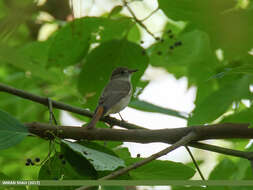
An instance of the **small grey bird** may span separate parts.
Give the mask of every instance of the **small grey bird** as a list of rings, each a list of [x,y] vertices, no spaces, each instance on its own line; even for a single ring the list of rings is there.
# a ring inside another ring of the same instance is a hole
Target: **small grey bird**
[[[138,70],[133,70],[123,67],[119,67],[114,70],[113,71],[109,82],[105,88],[104,89],[101,96],[100,97],[99,102],[92,119],[88,125],[86,126],[89,128],[93,128],[99,120],[101,117],[114,113],[118,113],[128,105],[131,99],[132,94],[132,90],[131,77],[132,73],[136,72]]]

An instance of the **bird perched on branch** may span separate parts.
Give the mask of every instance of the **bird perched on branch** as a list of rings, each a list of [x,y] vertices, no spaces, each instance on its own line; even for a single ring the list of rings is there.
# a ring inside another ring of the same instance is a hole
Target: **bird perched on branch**
[[[104,116],[115,113],[118,113],[128,105],[131,99],[132,93],[131,75],[138,70],[135,70],[137,69],[132,70],[125,67],[119,67],[114,70],[113,71],[109,82],[107,85],[104,89],[100,97],[97,108],[96,109],[92,119],[88,125],[87,124],[87,128],[94,128],[99,119]]]

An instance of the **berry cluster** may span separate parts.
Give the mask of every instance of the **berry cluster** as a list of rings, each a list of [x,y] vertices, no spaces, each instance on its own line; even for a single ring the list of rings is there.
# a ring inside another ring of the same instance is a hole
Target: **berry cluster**
[[[26,161],[25,165],[28,166],[33,165],[31,166],[35,165],[35,161],[36,163],[40,162],[40,158],[36,157],[38,158],[35,158],[33,161],[31,158],[27,158]]]
[[[169,38],[175,42],[171,45],[169,45],[169,50],[173,50],[173,49],[182,45],[183,44],[182,41],[177,41],[172,39],[174,39],[174,35],[171,29],[170,29],[166,31],[167,36],[168,34],[168,38]],[[154,39],[158,42],[162,43],[164,42],[164,38],[157,37]],[[160,50],[159,50],[155,53],[158,53],[156,54],[160,56],[164,53]],[[145,49],[143,49],[142,54],[145,55],[146,53]],[[140,44],[142,44],[145,42],[142,40],[141,39]]]

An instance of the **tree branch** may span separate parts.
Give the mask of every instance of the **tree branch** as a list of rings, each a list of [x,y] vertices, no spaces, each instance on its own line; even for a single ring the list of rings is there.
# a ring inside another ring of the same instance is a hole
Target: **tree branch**
[[[99,180],[103,180],[112,179],[122,175],[130,171],[131,170],[138,168],[162,156],[167,154],[172,151],[182,146],[183,146],[197,138],[197,134],[193,131],[191,131],[186,135],[184,136],[172,145],[161,151],[152,155],[149,157],[145,159],[135,163],[125,168],[123,168],[112,173],[99,179]],[[90,188],[85,186],[86,187],[81,187],[75,190],[86,190]]]
[[[43,105],[48,106],[48,97],[44,97],[40,96],[18,89],[0,83],[0,91],[15,95],[21,97],[25,99],[31,100],[31,101],[39,103]],[[80,108],[76,107],[66,104],[57,101],[51,100],[51,103],[53,107],[59,109],[82,115],[89,117],[93,117],[93,113],[85,109]],[[111,125],[116,125],[124,128],[131,129],[145,129],[145,128],[132,124],[122,121],[116,119],[108,116],[101,118],[100,120],[105,122]]]
[[[248,152],[236,150],[226,148],[213,145],[206,144],[204,143],[196,142],[192,142],[188,144],[190,145],[188,146],[194,147],[200,149],[207,150],[213,152],[219,153],[232,156],[243,158],[250,160],[252,160],[253,158],[253,152]]]
[[[88,130],[84,127],[58,126],[40,123],[27,123],[26,125],[30,133],[34,134],[43,138],[53,138],[57,136],[60,138],[66,138],[78,140],[84,139],[91,140],[116,141],[132,142],[143,143],[162,142],[172,144],[174,143],[190,132],[191,130],[197,132],[199,138],[194,141],[201,140],[206,140],[201,136],[204,132],[208,134],[207,130],[208,131],[212,131],[209,136],[205,135],[206,139],[209,139],[214,136],[212,133],[218,133],[214,137],[221,138],[253,138],[253,128],[247,128],[249,124],[220,124],[205,126],[200,126],[180,128],[167,129],[153,130],[129,130],[111,129],[95,128],[91,130]],[[235,150],[197,142],[192,142],[187,145],[189,146],[218,153],[244,158],[249,160],[253,160],[253,152],[247,152]],[[226,133],[226,136],[219,132],[222,131]],[[241,133],[237,131],[242,130]],[[211,129],[213,128],[217,131]],[[238,134],[237,136],[234,134]]]
[[[191,142],[189,146],[201,149],[219,153],[249,159],[247,160],[253,159],[253,153],[234,150],[229,149],[212,145],[196,142]],[[219,138],[252,138],[253,136],[251,130],[247,129],[248,124],[219,124],[217,125],[209,125],[209,127],[226,125],[231,126],[231,128],[229,127],[222,133],[228,133],[226,137],[220,134]],[[48,98],[46,97],[38,96],[0,83],[0,91],[15,95],[32,101],[48,106]],[[31,124],[27,124],[30,132],[42,137],[46,138],[50,138],[50,134],[45,131],[59,130],[59,128],[55,128],[55,126],[51,126],[46,124],[33,123]],[[95,136],[85,133],[87,137],[83,136],[79,131],[79,129],[81,133],[85,128],[71,127],[63,127],[64,129],[62,130],[63,134],[58,135],[64,137],[64,136],[75,139],[81,139],[86,138],[90,136],[91,139],[95,139],[97,138],[96,134]],[[57,101],[52,101],[53,107],[89,117],[92,117],[93,113],[87,110],[76,107],[71,106]],[[146,128],[129,123],[124,122],[110,117],[105,117],[100,120],[108,123],[112,125],[117,125],[124,128],[131,129],[146,129]],[[192,127],[186,127],[189,129],[185,129],[181,128],[178,133],[176,129],[170,133],[171,141],[173,144],[173,139],[177,139],[181,137],[181,135]],[[144,142],[146,138],[141,136],[141,139],[137,140],[132,138],[130,142],[148,143],[149,142]],[[205,134],[209,134],[208,130],[213,130],[212,134],[213,133],[220,133],[220,130],[216,131],[216,128],[206,130],[206,131],[203,135],[202,141],[205,139]],[[127,135],[123,133],[120,138],[114,140],[124,141],[124,136]],[[244,137],[241,137],[241,133],[245,133]],[[160,136],[156,137],[159,142],[163,142],[158,140]],[[208,127],[208,126],[199,126],[204,128]],[[211,137],[215,139],[215,134]],[[110,140],[110,135],[107,140]],[[152,130],[146,130],[149,131],[154,131]],[[51,138],[53,138],[52,135],[51,133]],[[232,135],[229,137],[228,134]],[[103,138],[100,136],[101,140]],[[126,130],[123,131],[126,132]]]
[[[253,138],[253,128],[248,128],[249,124],[235,124],[231,123],[217,124],[205,126],[197,126],[177,128],[163,129],[154,130],[138,129],[127,130],[103,128],[86,129],[85,127],[61,126],[57,126],[41,123],[33,122],[35,123],[27,123],[26,125],[31,133],[43,137],[48,137],[47,131],[50,131],[50,133],[61,138],[68,138],[78,140],[84,139],[91,140],[114,141],[134,142],[143,143],[161,142],[166,143],[173,144],[191,131],[195,131],[198,135],[197,141],[201,140],[216,139],[242,138],[246,138],[248,139]]]

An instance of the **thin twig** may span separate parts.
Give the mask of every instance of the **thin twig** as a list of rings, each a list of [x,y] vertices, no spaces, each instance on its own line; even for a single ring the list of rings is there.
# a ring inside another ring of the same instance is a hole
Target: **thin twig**
[[[253,152],[249,152],[236,150],[231,149],[208,144],[197,142],[194,142],[187,144],[192,147],[205,150],[222,154],[227,155],[238,157],[250,160],[253,159]]]
[[[156,41],[157,39],[157,37],[151,32],[149,30],[146,26],[146,25],[143,24],[142,21],[137,18],[135,14],[132,10],[128,4],[126,0],[123,0],[123,4],[128,10],[135,21],[137,23],[146,30],[146,32],[152,36]]]
[[[55,117],[53,113],[53,108],[52,101],[49,97],[48,99],[48,103],[49,113],[50,114],[49,118],[49,122],[52,126],[53,124],[53,120],[54,122],[54,124],[57,125],[57,122]]]
[[[199,174],[201,178],[201,179],[205,181],[205,179],[196,161],[191,151],[188,146],[185,146],[185,147],[191,158]]]
[[[195,132],[191,131],[190,133],[183,137],[175,143],[174,144],[159,152],[154,154],[147,158],[133,164],[127,167],[116,171],[110,174],[99,179],[100,180],[106,180],[115,178],[124,174],[130,171],[131,170],[138,168],[160,157],[165,155],[174,150],[180,147],[185,145],[193,140],[197,137],[197,134]],[[78,190],[86,190],[90,188],[91,187],[84,186],[86,187],[82,187],[75,189]]]
[[[48,97],[44,97],[40,96],[18,89],[0,83],[0,91],[6,92],[23,98],[28,99],[34,102],[35,102],[48,106]],[[93,115],[93,113],[85,109],[84,109],[77,107],[72,106],[64,103],[52,100],[52,106],[55,108],[67,111],[81,115],[87,116],[88,117],[92,117]],[[110,124],[111,125],[116,125],[124,128],[131,129],[145,129],[144,127],[138,126],[134,124],[129,123],[107,116],[100,119],[103,121]]]
[[[159,10],[159,7],[156,8],[156,9],[152,11],[149,15],[139,21],[143,22],[148,19],[155,13]]]

